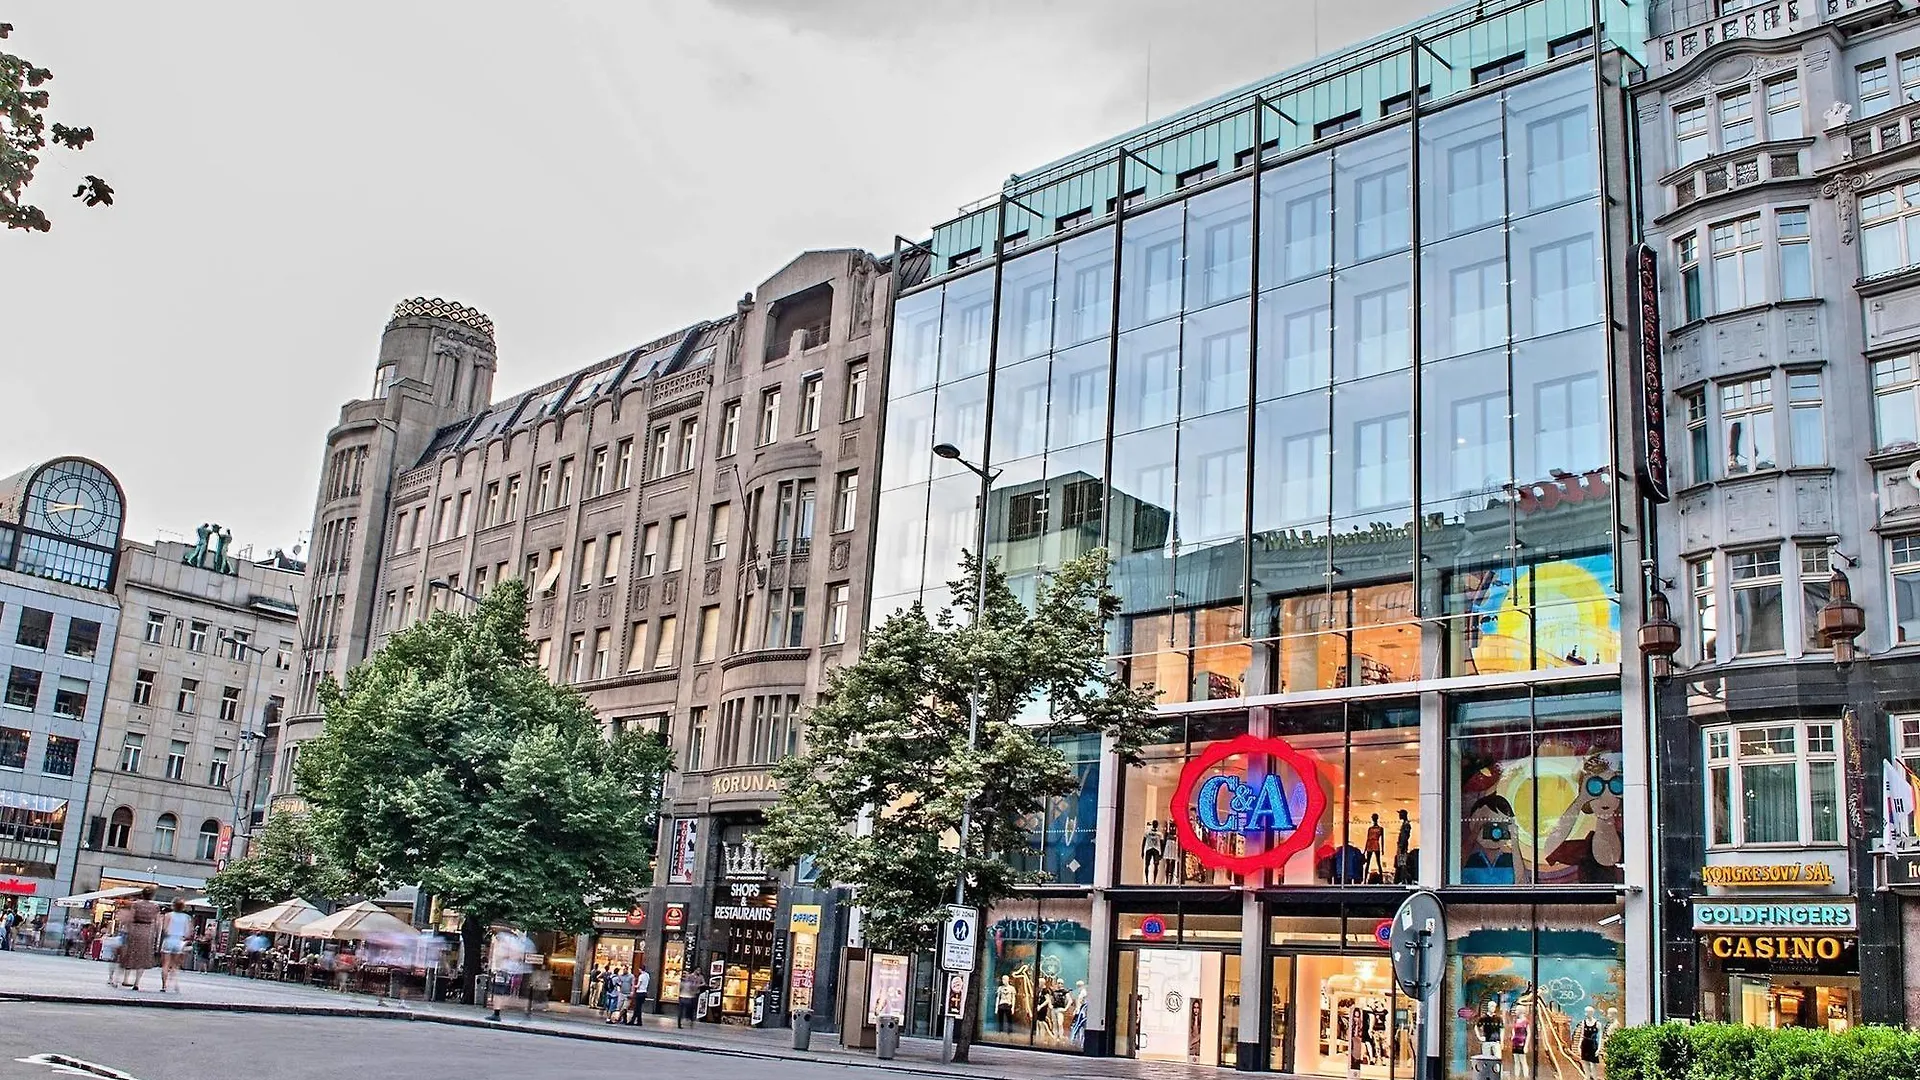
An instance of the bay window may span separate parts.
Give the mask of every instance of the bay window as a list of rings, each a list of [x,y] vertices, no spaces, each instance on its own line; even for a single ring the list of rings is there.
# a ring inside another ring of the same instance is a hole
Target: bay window
[[[1784,648],[1783,617],[1783,589],[1779,548],[1730,553],[1728,557],[1733,606],[1736,655],[1779,652]]]
[[[1682,292],[1683,320],[1687,322],[1696,321],[1704,317],[1704,300],[1699,262],[1698,239],[1697,234],[1689,234],[1676,240],[1676,255],[1681,274]]]
[[[1689,575],[1693,596],[1693,627],[1695,635],[1695,654],[1703,663],[1717,659],[1717,603],[1713,564],[1711,556],[1689,562]]]
[[[1799,467],[1826,465],[1823,416],[1823,397],[1820,372],[1809,372],[1791,372],[1787,375],[1789,392],[1789,425],[1791,441],[1792,462]]]
[[[1765,297],[1762,263],[1763,245],[1759,215],[1751,215],[1745,218],[1714,224],[1710,229],[1716,314],[1762,302]]]
[[[1920,534],[1890,538],[1888,543],[1895,644],[1920,643]]]
[[[1920,255],[1920,182],[1909,182],[1898,186],[1870,193],[1861,197],[1859,204],[1860,244],[1863,276],[1870,277],[1912,266]]]
[[[1706,396],[1704,392],[1694,391],[1683,395],[1686,421],[1690,468],[1689,480],[1693,484],[1707,483],[1711,478],[1711,442],[1709,433]]]
[[[1751,88],[1742,88],[1722,95],[1719,100],[1720,124],[1722,139],[1722,149],[1729,151],[1749,145],[1757,140],[1753,110],[1753,94]]]
[[[1872,361],[1872,379],[1874,395],[1875,448],[1882,450],[1913,445],[1920,440],[1920,411],[1916,411],[1920,396],[1915,387],[1920,383],[1920,373],[1916,372],[1915,355],[1910,354]]]
[[[1725,475],[1732,476],[1777,468],[1777,460],[1770,375],[1721,386],[1721,421],[1725,459]]]
[[[1790,74],[1767,81],[1765,87],[1768,139],[1779,140],[1799,138],[1804,134],[1801,116],[1801,100],[1797,74]]]
[[[1776,215],[1776,241],[1779,247],[1781,294],[1782,299],[1803,299],[1812,297],[1811,264],[1807,209],[1803,207],[1778,211]]]
[[[1828,844],[1841,842],[1837,723],[1830,721],[1795,721],[1708,729],[1705,733],[1709,835],[1709,846]]]
[[[1674,125],[1679,165],[1684,166],[1701,160],[1709,155],[1709,143],[1706,104],[1702,101],[1678,107],[1674,111]]]

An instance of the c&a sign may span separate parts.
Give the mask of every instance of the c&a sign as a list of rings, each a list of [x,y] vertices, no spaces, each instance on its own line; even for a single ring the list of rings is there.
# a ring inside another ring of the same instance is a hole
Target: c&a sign
[[[1245,735],[1211,746],[1188,763],[1181,773],[1169,807],[1182,847],[1205,866],[1243,875],[1262,869],[1282,866],[1295,854],[1310,847],[1327,809],[1327,797],[1314,763],[1282,739]],[[1245,843],[1220,843],[1215,838],[1238,838]]]

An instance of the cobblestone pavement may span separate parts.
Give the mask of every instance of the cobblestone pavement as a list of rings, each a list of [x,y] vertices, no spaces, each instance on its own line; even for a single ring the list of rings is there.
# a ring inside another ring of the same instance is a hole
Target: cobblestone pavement
[[[559,1006],[530,1015],[504,1004],[498,1025],[485,1021],[486,1009],[470,1006],[393,999],[219,974],[184,972],[177,991],[158,993],[158,969],[145,972],[140,992],[109,987],[105,963],[31,952],[0,952],[0,1028],[14,1027],[3,1018],[23,1004],[18,997],[76,1002],[137,1004],[159,1009],[294,1013],[363,1019],[381,1017],[503,1029],[570,1039],[795,1062],[808,1061],[912,1073],[1012,1080],[1049,1080],[1054,1077],[1113,1078],[1117,1080],[1195,1080],[1222,1077],[1221,1069],[975,1046],[970,1065],[943,1064],[936,1040],[904,1039],[893,1062],[879,1062],[871,1051],[846,1051],[833,1033],[816,1032],[809,1052],[793,1051],[791,1031],[702,1025],[696,1029],[676,1030],[670,1017],[648,1016],[643,1026],[609,1026],[588,1010]]]

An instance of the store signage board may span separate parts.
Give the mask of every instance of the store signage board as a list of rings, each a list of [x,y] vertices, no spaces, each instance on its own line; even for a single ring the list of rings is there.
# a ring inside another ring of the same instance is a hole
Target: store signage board
[[[949,905],[943,927],[941,943],[941,968],[951,973],[972,973],[975,969],[978,948],[979,912],[977,908],[961,905]]]
[[[1180,775],[1169,807],[1182,848],[1206,867],[1242,875],[1283,866],[1293,855],[1310,847],[1327,807],[1327,797],[1313,763],[1283,739],[1245,735],[1215,744],[1189,762]],[[1219,844],[1213,837],[1238,837],[1246,843]],[[1229,853],[1244,848],[1245,855]]]
[[[1636,338],[1636,362],[1640,369],[1640,422],[1641,450],[1638,465],[1643,492],[1652,502],[1665,503],[1669,500],[1669,464],[1665,436],[1665,398],[1657,255],[1649,245],[1640,244],[1630,253],[1628,270],[1633,283],[1634,327]]]
[[[1798,862],[1743,865],[1710,865],[1702,868],[1702,883],[1709,887],[1741,888],[1754,887],[1830,887],[1835,885],[1837,880],[1831,864],[1822,862],[1803,863]]]
[[[1883,856],[1881,884],[1890,887],[1900,889],[1920,889],[1920,852],[1909,852],[1889,853]]]
[[[1750,902],[1695,899],[1693,906],[1693,928],[1697,931],[1761,930],[1854,930],[1857,926],[1857,912],[1852,901],[1822,903],[1794,901],[1768,902]]]
[[[822,915],[822,907],[818,905],[803,905],[797,904],[791,906],[789,913],[789,932],[796,934],[805,933],[817,935],[821,931]]]
[[[679,903],[670,903],[665,906],[663,917],[663,928],[669,931],[675,931],[683,929],[685,925],[686,905]]]

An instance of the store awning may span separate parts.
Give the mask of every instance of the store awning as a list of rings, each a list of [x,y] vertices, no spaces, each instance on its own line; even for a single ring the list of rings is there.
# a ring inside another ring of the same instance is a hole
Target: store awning
[[[116,887],[60,898],[53,901],[53,906],[64,908],[82,908],[95,901],[120,898],[138,894],[142,890],[135,887]]]
[[[185,905],[187,908],[206,911],[212,911],[216,909],[209,897],[202,896],[185,900]]]
[[[539,580],[535,591],[540,594],[545,594],[551,591],[555,585],[564,565],[564,558],[556,558],[546,569]]]
[[[101,879],[103,887],[109,882],[122,882],[137,886],[151,885],[157,888],[168,888],[204,892],[208,881],[203,878],[181,876],[127,868],[107,867],[102,870]]]

